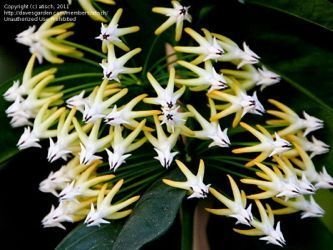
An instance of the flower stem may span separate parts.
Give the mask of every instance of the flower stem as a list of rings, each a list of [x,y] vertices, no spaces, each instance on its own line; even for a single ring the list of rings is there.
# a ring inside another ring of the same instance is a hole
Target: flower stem
[[[52,81],[52,83],[56,83],[65,81],[73,79],[81,78],[92,77],[99,76],[97,77],[101,77],[104,76],[100,73],[96,73],[92,72],[90,73],[84,73],[69,75],[62,77],[56,78],[56,79]]]
[[[65,100],[66,99],[72,96],[76,93],[81,92],[81,90],[85,90],[87,92],[91,90],[101,82],[90,82],[88,83],[74,87],[66,89],[63,91],[64,95]]]
[[[147,169],[144,171],[137,171],[133,173],[128,173],[125,175],[119,175],[116,177],[120,178],[124,178],[127,183],[129,183],[133,181],[135,181],[136,184],[138,182],[134,180],[136,180],[139,179],[144,176],[151,175],[151,174],[156,172],[160,172],[161,170],[157,168],[153,168],[155,169]]]
[[[191,250],[192,248],[192,241],[193,221],[193,210],[188,203],[184,202],[181,207],[180,211],[181,229],[181,250]]]
[[[90,64],[94,66],[97,66],[99,69],[100,67],[99,63],[96,62],[92,60],[82,57],[70,56],[71,57],[80,61],[84,62],[88,64]]]
[[[160,172],[154,175],[152,175],[148,178],[138,181],[122,189],[121,191],[124,192],[129,191],[127,190],[132,189],[138,186],[140,186],[145,183],[154,181],[155,180],[159,177],[165,174],[164,171],[162,172]]]
[[[153,50],[154,49],[157,42],[159,38],[159,36],[155,36],[155,37],[150,47],[146,57],[145,60],[142,73],[143,77],[145,77],[147,72],[147,67],[152,54]]]
[[[242,174],[238,172],[233,171],[229,169],[219,166],[211,164],[209,164],[209,167],[216,168],[214,169],[222,170],[222,171],[230,174],[236,176],[243,178],[248,178],[249,176]]]
[[[131,164],[122,168],[120,168],[118,173],[121,174],[123,174],[129,171],[132,172],[136,170],[143,172],[140,170],[147,168],[147,167],[152,168],[153,168],[157,167],[155,165],[152,167],[151,165],[157,162],[155,161],[157,160],[149,160],[145,161],[141,161],[137,163],[133,164]],[[140,167],[140,168],[137,167],[141,166]],[[135,170],[132,169],[134,168]]]
[[[64,40],[61,42],[65,44],[76,48],[89,53],[95,55],[104,59],[105,57],[106,59],[106,55],[100,52],[90,48],[81,44],[79,44],[77,43]]]

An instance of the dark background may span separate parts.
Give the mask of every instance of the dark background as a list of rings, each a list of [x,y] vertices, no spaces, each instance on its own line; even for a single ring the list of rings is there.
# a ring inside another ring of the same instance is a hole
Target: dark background
[[[41,220],[48,212],[52,204],[56,204],[56,200],[50,195],[39,192],[38,185],[49,173],[51,168],[47,162],[45,150],[30,149],[20,153],[9,162],[6,167],[0,169],[0,239],[1,249],[53,249],[67,233],[61,229],[42,229]],[[268,24],[272,30],[288,30],[300,37],[312,34],[313,43],[319,43],[323,46],[329,46],[333,44],[331,35],[311,25],[304,27],[299,25],[293,18],[285,16],[282,20],[276,13],[260,8],[239,4],[236,0],[206,1],[201,1],[184,1],[194,8],[203,4],[217,4],[219,11],[214,11],[198,23],[195,18],[191,26],[196,29],[202,27],[201,23],[205,23],[206,28],[221,32],[239,43],[244,40],[248,40],[251,48],[259,53],[267,48],[259,47],[263,44],[257,44],[253,37],[257,28],[253,23],[246,21],[257,19],[263,26],[268,18],[276,21]],[[26,47],[15,42],[15,35],[33,24],[27,23],[4,23],[1,15],[0,28],[1,35],[0,44],[0,82],[12,77],[23,70],[30,55]],[[232,220],[216,217],[210,222],[208,230],[212,244],[212,249],[280,249],[276,247],[267,246],[256,238],[242,236],[232,233]],[[297,216],[284,217],[282,229],[285,233],[289,249],[298,249],[297,242],[306,242],[309,247],[315,249],[315,242],[311,242],[309,236],[314,235],[318,221],[314,220],[299,220]],[[99,25],[84,18],[78,23],[76,40],[83,40],[87,43],[92,43],[98,48],[93,38],[99,29]],[[179,223],[177,222],[169,232],[159,240],[164,242],[165,249],[177,249],[179,245]],[[265,94],[272,96],[279,95],[279,89],[274,87]],[[3,4],[8,3],[26,3],[27,1],[2,0]],[[147,249],[157,249],[156,243],[152,243]],[[292,89],[284,98],[288,98],[294,94]],[[152,1],[163,5],[167,1]],[[136,41],[145,45],[146,41]],[[0,149],[5,146],[0,144]],[[87,34],[92,37],[87,38]]]

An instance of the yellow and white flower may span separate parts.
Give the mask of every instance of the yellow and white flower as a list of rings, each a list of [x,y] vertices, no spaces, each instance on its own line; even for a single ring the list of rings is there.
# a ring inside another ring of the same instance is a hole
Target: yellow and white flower
[[[209,192],[223,204],[228,208],[218,209],[204,208],[209,212],[218,215],[226,216],[231,217],[237,219],[236,224],[242,224],[250,226],[251,221],[253,220],[253,216],[251,211],[252,205],[251,203],[246,209],[247,202],[246,201],[246,195],[244,191],[240,191],[236,183],[230,175],[227,175],[232,189],[234,200],[228,198],[213,188],[209,188]]]
[[[94,124],[88,136],[85,131],[85,127],[81,126],[75,117],[73,119],[73,123],[76,131],[80,140],[81,150],[79,154],[80,158],[80,164],[89,164],[95,160],[101,159],[103,157],[95,155],[96,153],[104,151],[110,144],[112,140],[113,136],[113,132],[111,126],[108,134],[101,138],[98,138],[102,122],[99,118]]]
[[[58,227],[65,230],[66,229],[64,225],[62,225],[62,223],[67,222],[71,222],[71,223],[83,220],[85,218],[89,211],[89,205],[97,199],[93,198],[89,198],[84,200],[76,201],[68,200],[60,201],[59,205],[55,208],[52,204],[51,211],[42,219],[42,224],[44,228],[54,227]]]
[[[224,89],[228,87],[227,84],[226,80],[223,76],[223,74],[218,74],[212,64],[211,61],[205,61],[204,68],[204,69],[193,64],[185,61],[180,60],[182,61],[177,61],[178,64],[192,71],[199,76],[198,78],[186,79],[175,79],[175,83],[181,84],[190,87],[190,90],[195,91],[200,91],[205,90],[209,87],[208,92],[210,92],[214,90],[219,90]]]
[[[137,96],[127,103],[118,109],[116,105],[115,104],[111,112],[108,113],[104,118],[106,123],[112,126],[121,125],[123,125],[129,127],[133,129],[138,126],[139,122],[135,120],[137,118],[150,116],[159,114],[161,112],[158,110],[141,110],[135,111],[133,110],[135,106],[143,100],[147,95],[148,94],[142,94]]]
[[[273,210],[273,213],[277,215],[281,215],[293,213],[301,211],[301,217],[302,219],[312,217],[321,217],[323,216],[325,212],[316,202],[313,197],[312,195],[309,200],[304,197],[305,196],[301,196],[294,199],[286,200],[279,198],[273,198],[274,201],[286,207],[278,209]]]
[[[112,188],[111,190],[107,192],[107,184],[104,184],[98,194],[97,198],[96,209],[93,203],[91,203],[91,208],[85,220],[85,224],[89,227],[90,226],[99,226],[102,224],[107,224],[111,223],[106,219],[110,220],[119,219],[126,217],[133,211],[131,209],[123,210],[124,211],[119,211],[137,201],[141,196],[135,196],[124,201],[113,204],[111,204],[115,196],[120,189],[123,184],[123,180],[119,180]]]
[[[72,182],[66,185],[64,189],[60,192],[59,196],[59,200],[62,201],[66,200],[79,202],[78,199],[83,198],[96,197],[100,190],[97,185],[109,181],[116,176],[110,174],[97,176],[96,171],[98,164],[91,164],[85,171],[80,173]]]
[[[222,131],[221,127],[218,121],[210,122],[205,119],[192,105],[187,105],[188,110],[190,111],[202,128],[202,130],[196,131],[191,131],[190,135],[191,134],[193,134],[193,137],[204,140],[212,140],[212,141],[209,145],[209,147],[215,146],[224,147],[229,147],[230,145],[230,141],[228,136],[227,133],[228,128],[226,128]],[[214,115],[216,111],[213,102],[209,100],[211,112],[211,115]]]
[[[154,150],[156,151],[158,155],[154,157],[155,159],[159,160],[160,164],[165,168],[169,168],[174,158],[178,153],[179,152],[172,152],[172,150],[176,143],[180,134],[181,130],[179,128],[174,131],[171,135],[167,136],[164,131],[157,117],[158,116],[154,116],[155,127],[156,129],[157,137],[155,137],[149,132],[144,131],[146,136],[150,143],[154,146]]]
[[[52,110],[48,109],[50,103],[45,103],[39,111],[34,121],[32,129],[29,127],[25,127],[24,131],[19,140],[17,144],[18,148],[21,150],[31,147],[42,147],[39,143],[40,139],[43,139],[57,136],[57,129],[52,129],[52,125],[56,122],[65,110],[64,107],[59,109],[55,108],[51,109]]]
[[[255,145],[241,148],[234,149],[232,152],[236,154],[246,153],[259,152],[261,153],[257,157],[246,164],[247,167],[250,167],[265,160],[268,157],[275,155],[279,155],[289,150],[291,146],[290,142],[282,138],[276,133],[272,136],[263,126],[257,125],[258,130],[243,122],[239,124],[248,131],[258,139],[260,143]]]
[[[202,62],[209,60],[219,60],[223,57],[224,51],[220,44],[214,36],[206,29],[202,29],[203,32],[205,36],[204,37],[192,29],[190,28],[184,28],[185,32],[191,36],[199,45],[200,46],[175,46],[174,49],[178,52],[197,54],[198,56],[192,63],[196,65]]]
[[[184,20],[191,22],[192,18],[188,11],[190,7],[190,6],[185,7],[181,5],[178,1],[171,1],[173,8],[159,7],[155,7],[151,10],[155,13],[162,14],[168,17],[168,19],[155,30],[155,35],[159,35],[165,31],[167,29],[174,24],[176,24],[175,40],[178,41],[181,39],[182,32]]]
[[[237,126],[243,116],[248,113],[259,115],[262,115],[265,111],[263,106],[258,99],[256,92],[254,92],[252,96],[247,95],[246,91],[241,89],[239,83],[234,80],[229,79],[231,78],[226,78],[229,86],[231,87],[235,94],[234,95],[223,91],[217,91],[217,90],[209,92],[208,95],[212,99],[225,102],[228,104],[216,105],[217,109],[221,109],[221,111],[211,117],[211,121],[216,121],[231,114],[235,113],[235,117],[232,124],[233,128]]]
[[[224,69],[221,70],[222,73],[229,77],[235,77],[241,84],[243,89],[250,89],[256,86],[259,86],[261,91],[267,87],[276,84],[280,81],[281,77],[277,74],[272,71],[268,70],[264,65],[260,68],[255,68],[252,64],[248,64],[243,66],[241,70],[239,68],[238,70]]]
[[[118,58],[117,58],[115,54],[114,45],[112,44],[108,44],[107,47],[108,48],[107,59],[103,59],[100,65],[103,69],[104,79],[120,81],[119,76],[119,75],[124,74],[132,74],[140,72],[142,69],[142,67],[137,67],[131,68],[123,66],[132,58],[132,57],[141,52],[141,49],[139,48],[134,49],[128,52],[124,55]]]
[[[75,49],[75,48],[65,44],[62,42],[68,37],[74,33],[67,30],[75,24],[70,22],[65,23],[55,26],[53,26],[55,22],[59,20],[67,12],[63,11],[55,14],[46,20],[37,30],[35,25],[30,27],[26,30],[18,34],[16,38],[17,42],[22,44],[28,46],[31,54],[35,54],[39,62],[42,63],[44,58],[48,61],[52,63],[62,63],[65,61],[57,56],[59,55],[63,55],[75,57],[81,57],[84,55]]]
[[[258,208],[260,215],[260,221],[255,218],[249,223],[255,228],[251,229],[247,229],[243,230],[234,228],[234,231],[241,234],[251,236],[262,236],[259,240],[264,240],[271,244],[277,245],[282,247],[286,243],[280,228],[280,222],[277,222],[275,229],[274,226],[274,216],[272,210],[268,204],[266,204],[267,209],[267,213],[264,207],[260,201],[256,200],[255,201],[255,202]]]
[[[203,183],[204,173],[205,168],[203,160],[200,160],[198,171],[196,176],[181,162],[182,161],[176,160],[176,162],[178,166],[181,171],[185,176],[187,180],[183,182],[168,180],[170,179],[163,179],[163,182],[168,185],[177,188],[183,189],[189,191],[190,195],[187,199],[196,198],[205,198],[209,192],[209,188],[210,184],[207,185]]]
[[[277,132],[281,136],[286,136],[284,135],[294,134],[300,131],[304,131],[304,137],[310,133],[319,129],[323,128],[323,121],[315,117],[310,115],[303,111],[303,117],[305,118],[300,118],[293,110],[280,102],[272,99],[267,100],[282,111],[272,110],[267,110],[267,113],[279,118],[278,120],[268,120],[267,123],[273,125],[284,125],[287,127]]]
[[[130,50],[128,46],[120,39],[121,36],[139,31],[139,27],[137,26],[128,27],[124,28],[118,28],[118,23],[123,11],[120,7],[117,11],[113,16],[112,20],[107,24],[102,23],[101,26],[101,30],[100,35],[95,38],[98,39],[102,41],[102,50],[103,52],[107,52],[107,46],[108,44],[112,44],[120,48],[125,51],[129,51]]]
[[[130,134],[129,133],[125,139],[122,135],[123,128],[119,125],[114,126],[113,139],[111,145],[113,150],[106,149],[107,155],[108,153],[108,158],[110,169],[116,171],[117,168],[125,162],[125,159],[131,156],[131,154],[126,154],[133,151],[140,147],[147,141],[146,136],[134,142],[136,138],[143,129],[146,122],[146,120],[142,120]]]

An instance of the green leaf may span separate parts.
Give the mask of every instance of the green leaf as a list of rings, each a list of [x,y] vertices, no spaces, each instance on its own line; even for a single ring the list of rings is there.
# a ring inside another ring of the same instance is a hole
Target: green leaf
[[[322,27],[331,31],[333,31],[333,3],[326,0],[304,0],[300,1],[290,0],[246,0],[243,2],[259,5],[268,8],[274,9],[285,13],[289,15],[297,17]]]
[[[332,234],[333,236],[333,193],[328,190],[318,190],[316,194],[315,198],[319,205],[325,210],[325,214],[321,219],[327,228]]]
[[[163,183],[161,179],[160,179],[143,195],[135,207],[132,216],[127,220],[114,245],[113,250],[125,250],[130,249],[132,250],[139,249],[147,243],[161,236],[172,224],[176,216],[183,199],[185,195],[185,191],[173,188]],[[163,178],[177,179],[179,175],[179,171],[175,170]]]
[[[123,225],[123,221],[115,220],[110,223],[111,224],[103,225],[100,227],[88,227],[83,224],[80,225],[67,235],[57,247],[57,250],[76,250],[108,249],[112,249],[112,245],[114,244],[115,240],[119,233]]]

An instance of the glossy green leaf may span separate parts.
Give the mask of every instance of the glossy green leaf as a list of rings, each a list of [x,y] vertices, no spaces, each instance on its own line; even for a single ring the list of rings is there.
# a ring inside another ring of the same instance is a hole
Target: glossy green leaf
[[[133,215],[127,220],[114,245],[113,250],[125,250],[130,249],[132,250],[139,249],[147,243],[161,236],[172,224],[178,212],[180,206],[185,195],[185,191],[167,186],[160,179],[148,190],[145,193],[134,208]],[[179,175],[179,172],[175,170],[163,178],[177,179]]]
[[[315,195],[316,200],[321,207],[325,210],[325,214],[323,218],[321,219],[324,223],[327,228],[332,234],[333,236],[333,193],[328,190],[318,190],[316,196]]]
[[[290,0],[244,0],[245,3],[249,3],[259,5],[268,8],[274,9],[307,21],[313,23],[331,31],[333,31],[333,3],[327,0],[304,0],[300,1]]]
[[[113,245],[123,225],[123,221],[115,220],[110,223],[111,224],[103,225],[100,227],[87,227],[83,223],[76,228],[64,238],[62,242],[57,246],[56,250],[81,250],[104,249],[112,249],[112,245]]]

